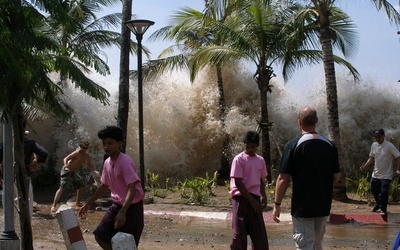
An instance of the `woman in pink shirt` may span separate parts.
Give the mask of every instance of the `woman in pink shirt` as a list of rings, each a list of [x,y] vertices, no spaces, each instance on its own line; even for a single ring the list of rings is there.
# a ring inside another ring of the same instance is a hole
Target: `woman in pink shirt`
[[[98,132],[98,136],[103,142],[103,147],[105,152],[109,157],[105,160],[102,172],[101,181],[102,185],[98,188],[96,192],[80,210],[79,215],[85,214],[92,204],[99,198],[103,196],[108,189],[110,189],[113,202],[98,226],[94,231],[96,241],[104,249],[112,249],[111,242],[112,237],[118,232],[123,232],[133,235],[137,246],[144,226],[143,205],[144,194],[141,183],[136,171],[136,167],[133,161],[130,157],[119,150],[122,145],[122,129],[115,126],[108,126]]]

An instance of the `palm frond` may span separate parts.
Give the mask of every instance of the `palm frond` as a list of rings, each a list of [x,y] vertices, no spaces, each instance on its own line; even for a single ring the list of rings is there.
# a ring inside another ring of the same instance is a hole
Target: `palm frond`
[[[146,63],[144,67],[144,75],[147,77],[153,77],[158,76],[168,71],[181,70],[188,68],[188,61],[189,55],[185,54],[180,54],[156,60],[151,60]]]
[[[389,21],[397,25],[399,25],[400,23],[400,14],[392,4],[390,4],[390,2],[386,0],[371,0],[375,5],[377,9],[377,10],[381,10],[383,8],[386,13],[386,14],[389,19]]]

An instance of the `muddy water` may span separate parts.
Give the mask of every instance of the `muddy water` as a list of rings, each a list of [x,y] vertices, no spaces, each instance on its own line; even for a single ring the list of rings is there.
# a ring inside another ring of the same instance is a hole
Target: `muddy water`
[[[145,227],[140,244],[140,249],[148,250],[169,249],[229,249],[229,244],[231,237],[231,228],[230,221],[172,216],[145,216]],[[395,239],[400,228],[398,224],[390,223],[367,224],[354,222],[356,223],[336,224],[328,224],[324,242],[325,249],[390,249]],[[42,206],[38,212],[34,214],[33,221],[34,243],[35,249],[55,249],[64,250],[65,248],[63,238],[60,232],[58,223],[56,219],[48,215],[48,207]],[[287,222],[279,224],[271,223],[266,224],[271,249],[294,249],[294,244],[291,237],[291,233],[292,225]],[[83,232],[85,241],[88,249],[91,250],[99,249],[91,233],[105,212],[97,212],[88,213],[87,219],[78,219]]]

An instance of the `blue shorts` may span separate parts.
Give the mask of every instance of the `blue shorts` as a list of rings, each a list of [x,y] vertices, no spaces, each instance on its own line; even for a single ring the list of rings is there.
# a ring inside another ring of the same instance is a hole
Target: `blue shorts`
[[[118,204],[112,204],[106,213],[98,226],[93,233],[98,237],[104,242],[111,245],[111,240],[114,235],[119,232],[127,233],[133,235],[137,246],[139,243],[140,237],[144,227],[144,218],[143,201],[138,202],[130,205],[126,213],[126,221],[125,225],[117,229],[114,228],[114,224],[115,218],[122,206]]]

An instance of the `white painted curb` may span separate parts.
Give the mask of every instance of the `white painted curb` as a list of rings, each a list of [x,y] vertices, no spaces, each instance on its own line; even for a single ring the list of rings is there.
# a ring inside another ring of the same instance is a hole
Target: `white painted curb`
[[[146,215],[167,215],[172,216],[193,217],[209,219],[226,220],[231,220],[232,216],[231,217],[231,212],[213,212],[191,211],[163,211],[149,210],[145,210],[144,213]],[[281,222],[292,222],[292,217],[290,213],[282,213],[279,218]],[[272,213],[263,213],[263,217],[265,222],[274,222],[272,218]]]

